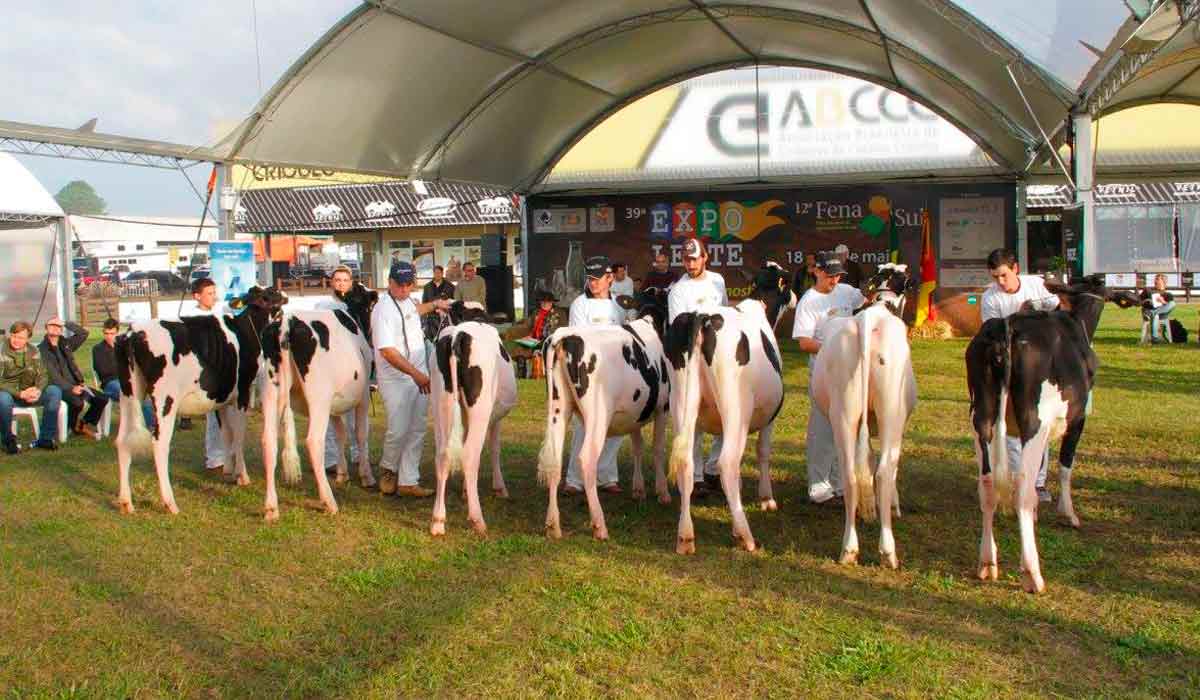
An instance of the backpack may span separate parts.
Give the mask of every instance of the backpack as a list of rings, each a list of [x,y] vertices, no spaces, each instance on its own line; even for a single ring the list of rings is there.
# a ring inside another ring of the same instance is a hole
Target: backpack
[[[1188,339],[1187,336],[1187,330],[1179,320],[1175,319],[1169,319],[1172,341],[1175,343],[1186,343]]]

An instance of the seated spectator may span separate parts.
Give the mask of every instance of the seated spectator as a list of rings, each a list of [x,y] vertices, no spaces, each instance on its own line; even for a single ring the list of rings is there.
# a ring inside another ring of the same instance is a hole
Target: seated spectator
[[[1159,321],[1165,319],[1176,308],[1172,293],[1166,291],[1166,276],[1162,274],[1157,274],[1154,279],[1154,286],[1143,290],[1140,294],[1143,309],[1142,314],[1144,320],[1150,322],[1151,342],[1155,344],[1162,342],[1159,337]]]
[[[467,262],[462,267],[463,280],[454,288],[454,301],[475,302],[487,309],[487,293],[485,280],[476,274],[476,268],[473,263]]]
[[[538,303],[538,309],[535,315],[528,335],[517,339],[513,342],[523,347],[531,349],[537,348],[541,342],[558,328],[564,325],[561,311],[555,305],[557,300],[551,292],[542,290],[536,293],[535,297]]]
[[[78,324],[71,322],[65,324],[61,318],[55,317],[46,321],[46,335],[38,347],[50,382],[62,390],[62,400],[68,406],[68,424],[73,432],[95,440],[97,436],[96,426],[109,399],[104,394],[87,386],[83,375],[72,354],[88,339],[89,331]],[[64,336],[64,328],[71,332],[70,336]]]
[[[93,347],[92,354],[93,368],[96,374],[102,391],[114,405],[119,402],[120,394],[120,384],[114,350],[116,338],[119,331],[119,324],[115,319],[109,318],[104,322],[102,332],[102,341]],[[156,420],[150,400],[144,398],[142,410],[147,427],[155,426]]]
[[[28,345],[33,328],[27,322],[19,321],[11,325],[6,341],[0,343],[0,445],[7,454],[15,454],[21,451],[12,432],[12,416],[14,406],[28,407],[37,406],[42,409],[40,436],[34,446],[41,449],[56,450],[57,423],[62,393],[58,386],[49,383],[49,378],[37,348]]]

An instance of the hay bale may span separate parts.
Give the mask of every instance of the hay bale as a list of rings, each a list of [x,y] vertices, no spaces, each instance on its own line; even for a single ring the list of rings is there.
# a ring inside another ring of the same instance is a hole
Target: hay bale
[[[911,328],[909,334],[910,339],[916,338],[942,340],[949,339],[954,337],[953,328],[949,323],[943,320],[939,320],[931,323],[926,323],[921,326]]]

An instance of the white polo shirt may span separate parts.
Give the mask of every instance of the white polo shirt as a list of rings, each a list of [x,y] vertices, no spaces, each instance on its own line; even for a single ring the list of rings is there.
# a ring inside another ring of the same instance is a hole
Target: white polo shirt
[[[569,310],[568,326],[589,326],[620,325],[625,322],[625,312],[612,298],[607,299],[589,298],[585,295],[580,295],[572,303]]]
[[[720,274],[707,269],[701,277],[693,278],[686,274],[671,286],[668,296],[668,322],[673,321],[678,314],[689,312],[711,312],[728,304],[725,282]]]
[[[813,286],[805,292],[796,308],[792,337],[796,339],[806,337],[824,343],[829,334],[829,322],[835,319],[851,317],[855,309],[862,305],[865,299],[862,293],[856,288],[846,284],[838,283],[829,293],[821,293]]]
[[[1010,294],[1004,291],[994,282],[985,289],[980,305],[981,317],[984,322],[997,318],[1005,318],[1017,312],[1026,301],[1032,301],[1038,310],[1049,310],[1059,307],[1059,298],[1047,289],[1043,277],[1036,275],[1017,275],[1020,285],[1017,291]]]
[[[384,359],[380,351],[383,348],[393,348],[406,358],[415,368],[424,373],[428,373],[428,361],[424,337],[416,302],[411,296],[403,301],[396,299],[386,292],[373,309],[371,318],[372,338],[375,351],[376,372],[382,378],[408,378],[408,375],[400,371]]]

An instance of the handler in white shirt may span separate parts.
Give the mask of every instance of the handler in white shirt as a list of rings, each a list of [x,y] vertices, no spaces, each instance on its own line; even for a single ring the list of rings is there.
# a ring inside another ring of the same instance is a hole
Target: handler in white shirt
[[[689,239],[684,243],[683,255],[686,274],[673,284],[668,295],[668,323],[672,322],[681,313],[708,313],[729,304],[724,280],[721,274],[707,270],[707,249],[700,239]],[[694,466],[694,483],[708,482],[706,488],[713,490],[721,490],[717,463],[722,445],[722,436],[715,435],[706,461],[703,451],[703,432],[697,427],[694,436],[693,462]]]
[[[797,306],[792,337],[797,340],[801,351],[809,353],[809,366],[823,344],[866,299],[857,288],[838,282],[846,272],[841,261],[834,253],[817,254],[814,266],[816,281],[804,294]],[[828,417],[818,407],[812,396],[813,383],[810,373],[809,386],[810,410],[806,440],[807,475],[810,501],[823,504],[842,493],[841,477],[832,427]]]
[[[428,497],[434,492],[419,485],[419,466],[427,423],[430,387],[429,368],[429,354],[422,328],[421,316],[434,310],[448,310],[451,302],[441,299],[419,304],[410,296],[415,283],[415,267],[405,260],[392,263],[389,273],[388,293],[374,307],[371,319],[372,338],[375,351],[376,375],[380,394],[384,404],[387,423],[381,459],[380,492],[385,495],[395,494],[417,497]]]
[[[336,268],[331,276],[331,286],[334,294],[317,302],[316,310],[349,312],[348,306],[340,297],[349,291],[353,285],[352,270],[344,265]],[[335,429],[331,423],[327,429],[325,444],[325,457],[326,471],[332,474],[343,453],[342,447],[337,441]],[[357,441],[353,439],[355,428],[353,410],[343,415],[343,420],[349,437],[350,464],[357,462],[358,456]]]
[[[594,256],[585,262],[587,277],[587,290],[573,301],[570,307],[568,326],[589,326],[622,325],[625,321],[625,311],[617,305],[611,294],[612,272],[609,260],[603,256]],[[602,491],[609,493],[620,493],[617,459],[623,436],[606,438],[597,465],[597,483]],[[577,415],[572,417],[573,438],[564,489],[564,493],[581,494],[583,490],[580,456],[583,439],[583,427]]]
[[[1011,249],[999,248],[990,253],[988,259],[989,274],[994,281],[984,292],[980,307],[982,321],[1005,318],[1017,312],[1027,302],[1037,310],[1050,310],[1058,307],[1060,299],[1046,288],[1043,278],[1036,275],[1020,275],[1016,254]],[[1021,442],[1018,436],[1006,436],[1007,455],[1010,471],[1015,473],[1020,471]],[[1051,502],[1051,496],[1045,486],[1049,451],[1048,446],[1036,477],[1036,487],[1040,502]]]

